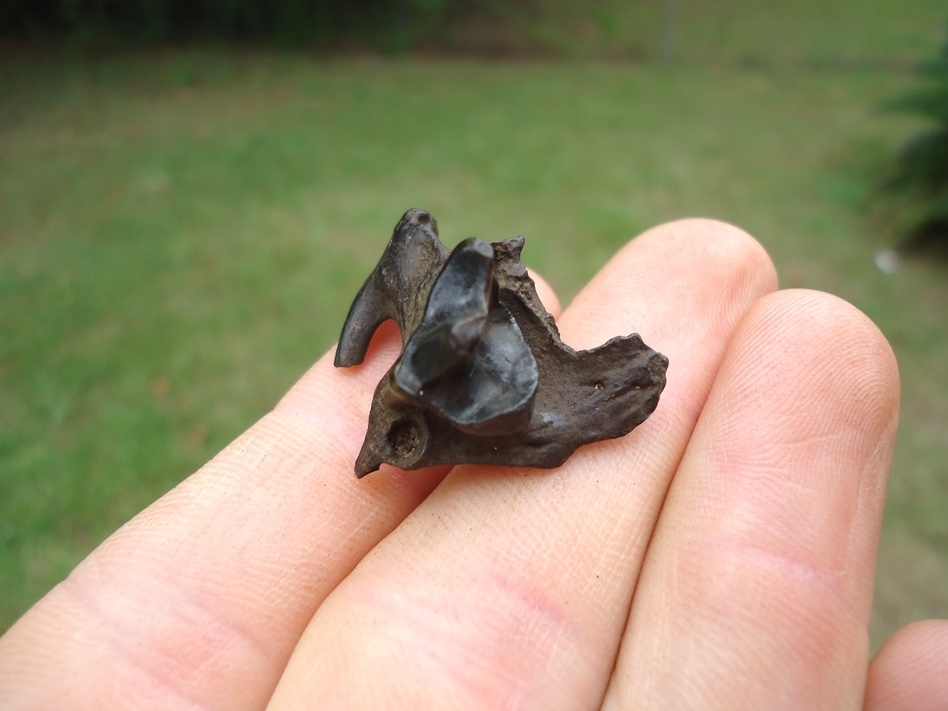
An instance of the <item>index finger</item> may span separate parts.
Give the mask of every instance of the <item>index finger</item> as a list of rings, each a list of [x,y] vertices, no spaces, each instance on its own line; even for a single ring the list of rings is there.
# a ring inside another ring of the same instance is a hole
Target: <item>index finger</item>
[[[323,357],[274,409],[201,469],[110,537],[0,639],[0,698],[16,707],[55,708],[66,698],[77,708],[121,708],[131,698],[148,707],[259,708],[268,700],[296,642],[320,603],[374,545],[396,527],[442,479],[448,467],[406,472],[393,468],[358,482],[352,468],[360,447],[373,390],[400,350],[398,330],[389,321],[377,331],[364,366],[343,370],[332,367],[333,352]],[[554,315],[559,311],[557,299],[542,280],[536,279],[539,296]]]

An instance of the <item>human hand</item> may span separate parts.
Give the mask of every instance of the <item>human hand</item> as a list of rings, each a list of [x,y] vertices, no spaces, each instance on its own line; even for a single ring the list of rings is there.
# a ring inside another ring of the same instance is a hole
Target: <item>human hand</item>
[[[624,248],[559,317],[555,296],[540,282],[539,293],[558,321],[565,341],[578,349],[594,346],[613,336],[635,332],[670,358],[668,385],[653,416],[626,438],[585,446],[561,467],[550,471],[466,466],[403,472],[387,466],[359,482],[352,473],[374,387],[398,353],[399,338],[390,323],[378,331],[364,366],[336,371],[330,353],[312,368],[273,411],[191,477],[116,532],[0,639],[0,706],[14,708],[367,708],[467,708],[848,709],[870,709],[943,708],[948,702],[948,623],[931,621],[905,629],[868,664],[868,634],[874,566],[898,406],[898,375],[892,353],[879,331],[854,308],[824,293],[776,290],[774,269],[760,245],[735,228],[707,221],[684,221],[654,229]]]

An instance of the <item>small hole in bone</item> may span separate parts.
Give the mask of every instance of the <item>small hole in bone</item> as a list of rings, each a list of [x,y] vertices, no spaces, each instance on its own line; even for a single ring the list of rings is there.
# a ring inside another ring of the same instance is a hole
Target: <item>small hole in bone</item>
[[[416,423],[409,420],[400,420],[395,422],[389,430],[387,437],[390,446],[395,457],[399,459],[409,459],[417,450],[421,443],[422,438],[421,433]]]

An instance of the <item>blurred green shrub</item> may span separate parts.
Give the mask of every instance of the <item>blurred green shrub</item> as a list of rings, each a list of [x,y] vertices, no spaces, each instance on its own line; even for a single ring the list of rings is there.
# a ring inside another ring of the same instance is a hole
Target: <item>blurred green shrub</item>
[[[886,103],[884,110],[912,114],[935,124],[911,138],[903,145],[893,170],[882,186],[886,197],[887,219],[894,231],[902,240],[905,247],[939,246],[948,249],[948,38],[937,58],[919,67],[919,74],[926,79],[925,84],[904,96]]]

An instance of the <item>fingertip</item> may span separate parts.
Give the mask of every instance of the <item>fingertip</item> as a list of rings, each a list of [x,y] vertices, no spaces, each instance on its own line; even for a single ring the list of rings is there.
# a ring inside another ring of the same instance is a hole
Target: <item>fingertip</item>
[[[897,364],[891,348],[878,327],[851,303],[827,293],[799,289],[774,292],[759,299],[738,328],[717,377],[710,410],[727,427],[716,429],[715,446],[746,463],[746,471],[754,474],[744,483],[766,501],[769,477],[757,470],[762,460],[778,465],[765,467],[773,486],[799,486],[799,498],[784,494],[768,517],[759,521],[760,526],[775,525],[783,512],[808,511],[809,525],[800,531],[792,515],[776,530],[784,537],[771,543],[789,558],[796,556],[829,577],[842,566],[849,569],[845,595],[856,614],[855,624],[867,624],[871,609],[871,589],[888,476],[898,422],[900,389]]]
[[[660,265],[669,265],[674,261],[676,270],[683,277],[692,278],[699,276],[711,280],[723,275],[729,284],[741,285],[741,280],[734,279],[734,273],[751,275],[762,283],[768,292],[777,289],[776,268],[762,244],[748,232],[732,224],[713,219],[697,217],[671,221],[649,229],[631,241],[612,258],[606,269],[622,268],[630,260],[639,261],[646,251],[652,261]]]
[[[554,318],[558,318],[562,311],[560,302],[555,292],[546,280],[533,269],[528,270],[529,275],[533,280],[536,286],[537,293],[543,306]]]
[[[676,247],[703,246],[717,250],[724,254],[733,253],[735,249],[739,253],[754,253],[757,259],[772,266],[769,257],[760,242],[744,229],[730,223],[710,218],[700,217],[689,217],[662,223],[642,233],[637,239],[644,241],[658,240],[671,243]]]
[[[617,313],[628,313],[632,317],[619,330],[638,332],[647,341],[680,340],[683,325],[699,313],[716,311],[721,315],[716,320],[721,341],[754,300],[777,288],[776,270],[764,247],[747,232],[730,224],[705,218],[690,218],[667,223],[648,230],[625,245],[599,272],[571,303],[566,315],[578,314],[579,327],[571,329],[568,320],[565,326],[574,341],[574,347],[589,347],[614,334],[603,332],[599,325],[606,322],[614,330]]]
[[[860,423],[876,423],[877,428],[894,428],[898,414],[900,395],[900,382],[897,361],[888,340],[872,320],[852,304],[832,294],[807,289],[791,289],[772,293],[763,298],[747,316],[742,336],[736,344],[753,343],[756,348],[765,347],[776,353],[785,352],[791,344],[808,354],[808,361],[822,367],[809,369],[800,375],[813,378],[810,384],[816,393],[831,392],[837,395],[837,408],[825,410],[833,415],[850,414],[845,418]],[[746,358],[748,363],[761,362],[759,358]]]
[[[948,620],[932,619],[911,624],[898,631],[884,643],[869,665],[864,704],[864,711],[933,711],[944,708],[948,697]]]
[[[835,708],[861,691],[865,678],[872,585],[886,481],[895,433],[898,398],[897,368],[886,340],[866,316],[840,298],[818,292],[799,290],[765,294],[751,305],[733,333],[696,426],[668,491],[635,593],[630,621],[617,669],[616,699],[631,700],[650,694],[671,709],[698,697],[715,698],[720,707],[762,707],[785,692],[801,708]],[[738,678],[759,682],[730,684]]]

